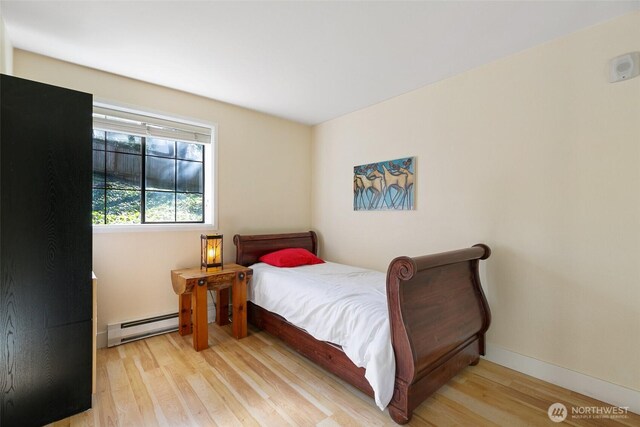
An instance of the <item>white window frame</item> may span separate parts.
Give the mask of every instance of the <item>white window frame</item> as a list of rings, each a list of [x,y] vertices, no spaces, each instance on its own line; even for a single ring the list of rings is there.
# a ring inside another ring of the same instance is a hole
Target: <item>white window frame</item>
[[[205,165],[204,178],[205,184],[204,223],[170,223],[122,224],[104,224],[92,225],[94,234],[109,233],[138,232],[193,231],[209,231],[218,229],[218,174],[218,156],[217,143],[218,127],[216,123],[198,121],[193,119],[177,115],[129,106],[114,102],[97,99],[93,101],[94,107],[104,108],[152,117],[197,126],[211,128],[211,142],[204,145],[204,161]]]

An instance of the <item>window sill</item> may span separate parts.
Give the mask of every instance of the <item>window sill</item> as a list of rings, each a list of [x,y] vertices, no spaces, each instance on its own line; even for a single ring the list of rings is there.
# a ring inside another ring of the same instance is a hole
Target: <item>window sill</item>
[[[136,224],[132,225],[93,225],[92,228],[94,234],[124,233],[133,232],[173,232],[196,231],[208,231],[210,232],[216,229],[213,224]]]

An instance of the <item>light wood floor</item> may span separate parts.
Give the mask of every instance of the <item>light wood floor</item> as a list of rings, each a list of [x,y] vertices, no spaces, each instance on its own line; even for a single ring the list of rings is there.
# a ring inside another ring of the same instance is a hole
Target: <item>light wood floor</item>
[[[177,332],[98,351],[97,392],[93,399],[93,409],[53,424],[57,426],[234,426],[238,425],[307,426],[395,425],[386,412],[381,412],[370,398],[290,350],[280,341],[263,332],[251,330],[249,337],[238,341],[231,337],[229,326],[221,328],[212,324],[209,328],[209,349],[198,353],[193,350],[190,336],[180,337]],[[570,410],[571,406],[604,406],[600,402],[483,360],[477,366],[467,368],[416,409],[410,425],[467,425],[471,426],[488,425],[510,426],[531,425],[554,425],[547,416],[548,405],[562,401]],[[627,418],[614,420],[572,420],[570,416],[565,422],[572,425],[640,425],[640,416],[629,413]]]

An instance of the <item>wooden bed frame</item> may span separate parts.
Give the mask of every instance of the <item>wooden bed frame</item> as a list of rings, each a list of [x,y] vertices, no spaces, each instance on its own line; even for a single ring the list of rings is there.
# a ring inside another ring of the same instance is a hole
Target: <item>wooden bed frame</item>
[[[480,356],[485,354],[485,334],[490,324],[490,311],[480,283],[478,271],[479,260],[486,260],[490,255],[490,248],[482,243],[470,248],[413,258],[400,256],[389,264],[387,276],[387,291],[392,343],[396,361],[396,372],[393,396],[388,406],[391,417],[396,423],[405,424],[411,419],[413,410],[429,396],[467,366],[477,364]],[[318,340],[279,316],[248,301],[248,316],[249,322],[279,338],[304,356],[371,396],[373,392],[364,376],[365,370],[354,365],[339,346]],[[260,256],[283,248],[302,247],[317,255],[317,238],[314,231],[302,233],[233,236],[237,251],[236,263],[246,266],[257,263]]]

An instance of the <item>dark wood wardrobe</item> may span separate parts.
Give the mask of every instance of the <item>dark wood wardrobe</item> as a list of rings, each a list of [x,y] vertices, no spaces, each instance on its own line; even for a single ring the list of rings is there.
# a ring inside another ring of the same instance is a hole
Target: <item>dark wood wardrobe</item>
[[[92,295],[91,280],[92,258],[91,197],[92,162],[92,95],[4,75],[0,75],[0,262],[1,266],[0,311],[0,421],[1,427],[42,425],[91,408],[92,386]]]

